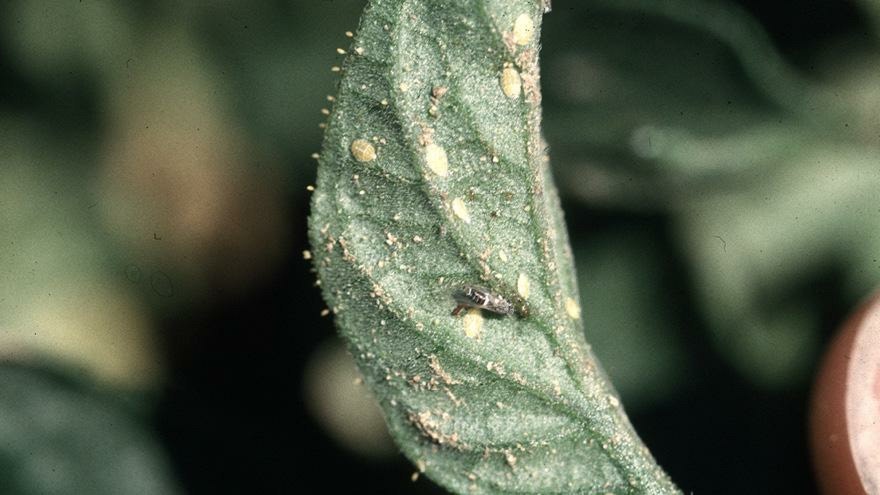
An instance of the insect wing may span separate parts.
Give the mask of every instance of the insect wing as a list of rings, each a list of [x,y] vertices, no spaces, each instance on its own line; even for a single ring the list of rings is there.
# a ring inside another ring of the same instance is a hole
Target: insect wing
[[[466,287],[453,292],[453,298],[458,305],[454,313],[457,314],[464,307],[472,307],[484,309],[491,312],[503,315],[508,315],[514,312],[514,305],[501,296],[490,292],[484,289],[472,287]]]
[[[454,291],[453,294],[453,298],[458,304],[470,307],[482,307],[486,301],[486,292],[481,290],[470,287],[465,288]]]
[[[507,315],[511,314],[514,310],[513,305],[504,298],[498,295],[493,294],[489,294],[489,296],[483,307],[488,310],[498,314]]]

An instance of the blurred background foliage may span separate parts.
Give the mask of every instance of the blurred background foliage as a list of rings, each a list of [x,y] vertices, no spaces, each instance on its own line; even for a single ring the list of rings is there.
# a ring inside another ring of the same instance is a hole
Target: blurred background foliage
[[[411,469],[395,451],[322,306],[308,263],[302,260],[309,183],[313,180],[326,95],[334,92],[336,47],[348,48],[344,30],[354,30],[364,0],[169,2],[65,2],[6,0],[0,10],[0,487],[3,493],[276,493],[306,486],[390,493],[441,493],[428,481],[410,482]],[[875,287],[880,269],[880,51],[880,3],[875,0],[780,2],[736,1],[554,0],[554,11],[546,17],[542,58],[546,132],[577,259],[588,337],[622,395],[637,429],[665,468],[685,491],[716,493],[814,493],[805,434],[806,398],[822,347],[848,310]]]

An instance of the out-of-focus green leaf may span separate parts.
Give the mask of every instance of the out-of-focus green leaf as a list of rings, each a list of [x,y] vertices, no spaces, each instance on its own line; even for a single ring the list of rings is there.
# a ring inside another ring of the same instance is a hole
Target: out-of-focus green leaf
[[[547,44],[553,48],[546,62],[553,77],[548,80],[548,138],[562,166],[563,192],[593,203],[633,209],[664,209],[685,197],[738,179],[750,170],[772,166],[784,155],[819,136],[860,139],[873,135],[877,105],[850,96],[855,92],[821,85],[799,73],[779,54],[760,25],[741,9],[729,2],[661,1],[626,0],[596,2],[575,7],[568,17],[551,20],[557,24]]]
[[[160,449],[143,427],[121,408],[62,379],[7,365],[0,368],[0,484],[5,494],[18,495],[92,494],[97,495],[162,495],[178,493],[178,489]]]
[[[6,131],[0,135],[0,260],[0,351],[4,359],[21,362],[49,358],[65,365],[86,369],[101,383],[123,388],[149,388],[157,385],[165,370],[152,332],[153,328],[134,290],[135,282],[122,263],[112,262],[112,253],[94,220],[98,204],[80,172],[83,158],[36,125],[25,125],[0,118],[0,126]]]
[[[554,77],[547,79],[548,123],[547,136],[560,163],[563,192],[593,203],[633,209],[664,209],[698,187],[715,184],[744,169],[766,163],[759,160],[780,152],[766,149],[780,136],[788,140],[804,139],[787,121],[779,122],[783,115],[741,70],[736,51],[716,36],[697,25],[685,25],[656,11],[640,12],[630,1],[619,4],[598,3],[576,7],[574,14],[549,21],[558,23],[548,43],[556,48],[548,54],[547,66]],[[751,146],[740,150],[738,136]]]
[[[430,1],[373,1],[363,18],[348,59],[322,153],[310,227],[315,262],[326,299],[360,367],[383,407],[392,434],[408,458],[439,484],[459,493],[672,493],[676,490],[631,429],[616,395],[584,341],[576,283],[567,236],[540,135],[540,99],[537,56],[541,5],[534,0]],[[451,316],[453,292],[465,286],[480,286],[513,302],[517,315],[491,315],[472,308],[464,317]]]
[[[631,413],[670,398],[686,384],[687,357],[681,341],[677,340],[675,319],[678,309],[664,292],[664,276],[661,258],[657,254],[656,238],[631,229],[622,229],[610,235],[573,240],[584,307],[584,319],[590,323],[587,333],[588,339]]]
[[[835,49],[835,70],[803,74],[779,52],[761,25],[734,2],[677,0],[602,0],[575,8],[571,16],[559,20],[557,48],[547,63],[555,75],[548,83],[548,138],[560,162],[563,192],[588,204],[621,209],[661,210],[670,215],[696,281],[697,299],[719,350],[746,376],[763,386],[784,387],[807,379],[816,355],[823,309],[806,298],[806,284],[839,270],[856,300],[876,283],[878,272],[874,251],[877,224],[868,191],[876,191],[876,115],[880,104],[874,58],[864,53],[857,57]],[[588,29],[574,29],[584,22]]]
[[[728,0],[598,0],[595,4],[620,12],[632,18],[651,17],[677,24],[683,32],[689,29],[715,40],[733,55],[738,66],[751,84],[771,105],[793,113],[811,122],[821,122],[831,116],[841,117],[854,108],[840,108],[847,103],[826,88],[812,83],[785,60],[776,48],[763,26],[736,3]],[[704,44],[697,49],[686,47],[679,54],[693,54],[702,59]],[[680,72],[688,66],[674,63],[670,68]]]
[[[135,45],[133,26],[137,25],[123,2],[38,2],[15,0],[4,5],[4,14],[0,22],[0,35],[12,50],[14,63],[26,71],[54,83],[60,80],[70,82],[70,78],[61,77],[75,71],[86,70],[98,75],[112,78],[124,73],[127,61]]]
[[[334,50],[349,43],[343,32],[353,29],[365,2],[361,0],[334,0],[330,2],[295,2],[283,4],[260,4],[259,8],[249,2],[236,2],[192,4],[198,10],[198,18],[210,21],[208,45],[215,66],[222,71],[222,81],[230,86],[231,106],[240,117],[241,123],[264,148],[304,161],[301,166],[287,167],[283,170],[295,184],[297,194],[313,177],[312,160],[307,156],[318,150],[322,132],[318,125],[321,106],[329,105],[324,98],[333,90],[335,74],[329,69],[342,58]]]
[[[863,267],[859,272],[849,269],[854,298],[871,290],[879,275],[877,255],[866,248],[875,246],[880,223],[876,195],[880,188],[880,154],[870,149],[836,147],[833,143],[818,143],[804,149],[777,167],[755,175],[752,186],[692,200],[680,213],[678,231],[694,268],[700,299],[712,323],[711,328],[718,342],[742,371],[763,385],[782,385],[808,377],[817,354],[820,309],[802,298],[813,291],[804,287],[812,276],[837,267],[842,263]]]

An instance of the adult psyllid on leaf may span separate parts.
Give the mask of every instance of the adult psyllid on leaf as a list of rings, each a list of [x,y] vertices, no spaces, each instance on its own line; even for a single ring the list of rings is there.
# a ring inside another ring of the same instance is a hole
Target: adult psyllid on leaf
[[[456,308],[453,310],[452,315],[456,316],[465,308],[477,308],[486,310],[501,315],[511,315],[514,311],[514,306],[506,299],[502,296],[491,292],[485,289],[470,286],[466,286],[461,289],[454,292],[453,297],[457,304]]]

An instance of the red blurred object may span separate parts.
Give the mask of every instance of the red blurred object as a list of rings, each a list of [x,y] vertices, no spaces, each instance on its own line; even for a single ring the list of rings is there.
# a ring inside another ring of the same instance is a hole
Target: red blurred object
[[[812,453],[818,481],[823,494],[880,494],[880,292],[862,306],[843,326],[829,348],[816,381],[811,407],[810,428]]]

